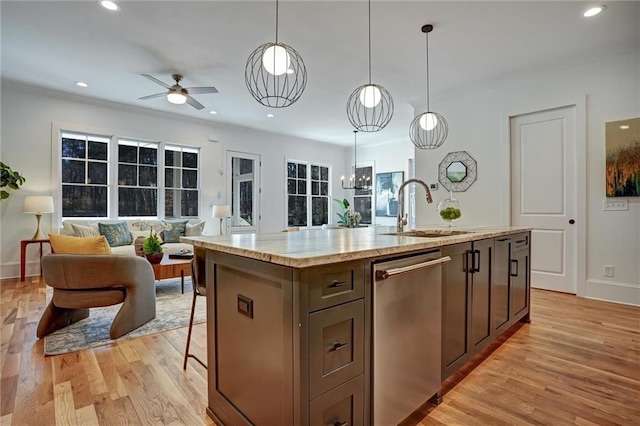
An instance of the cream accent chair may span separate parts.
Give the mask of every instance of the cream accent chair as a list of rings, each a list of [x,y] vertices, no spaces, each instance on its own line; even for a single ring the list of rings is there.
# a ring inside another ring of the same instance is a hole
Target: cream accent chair
[[[110,330],[110,338],[115,339],[124,335],[155,318],[156,310],[155,277],[151,265],[146,259],[135,256],[101,255],[49,254],[42,257],[42,269],[45,282],[54,289],[52,298],[40,319],[37,330],[37,337],[41,338],[61,328],[65,327],[89,316],[89,308],[108,306],[123,303],[114,318]]]

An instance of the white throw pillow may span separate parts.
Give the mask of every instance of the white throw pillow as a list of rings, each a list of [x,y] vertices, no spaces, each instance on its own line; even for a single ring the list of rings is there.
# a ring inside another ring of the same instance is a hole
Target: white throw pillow
[[[101,235],[97,226],[87,226],[75,224],[70,224],[73,230],[76,237],[92,237]]]
[[[200,221],[192,224],[188,223],[187,222],[185,234],[187,236],[198,236],[202,235],[203,230],[206,223],[205,221]]]

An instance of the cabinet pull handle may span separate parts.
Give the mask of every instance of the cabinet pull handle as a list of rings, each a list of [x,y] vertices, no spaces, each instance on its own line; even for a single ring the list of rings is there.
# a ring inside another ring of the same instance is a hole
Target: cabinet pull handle
[[[333,426],[347,426],[350,424],[347,422],[343,422],[337,421],[331,424]]]
[[[466,252],[465,250],[465,259],[464,257],[465,264],[463,269],[465,273],[473,273],[475,268],[473,262],[474,258],[473,257],[473,253],[471,250],[467,250]],[[472,255],[471,259],[470,261],[469,255]]]
[[[348,346],[348,343],[334,342],[331,351],[337,351],[342,349],[347,346]]]
[[[500,238],[502,239],[497,239],[498,242],[502,242],[507,241],[510,239],[508,238]]]
[[[329,287],[334,288],[341,287],[347,285],[347,282],[345,281],[340,281],[334,280],[330,285]]]
[[[477,250],[472,251],[474,252],[473,257],[474,255],[474,267],[473,271],[476,272],[480,272],[480,252],[481,251]],[[475,255],[477,252],[477,262],[475,259]]]
[[[515,277],[519,276],[518,275],[518,260],[516,259],[512,259],[511,262],[511,267],[510,276]],[[513,266],[515,262],[515,274],[513,271]]]
[[[516,243],[526,243],[527,241],[526,237],[525,239],[517,240],[516,239]]]
[[[440,265],[451,261],[451,257],[445,256],[434,260],[423,262],[417,264],[404,267],[396,268],[385,270],[380,270],[376,271],[376,279],[383,280],[388,278],[394,275],[398,275],[417,270],[421,269]]]

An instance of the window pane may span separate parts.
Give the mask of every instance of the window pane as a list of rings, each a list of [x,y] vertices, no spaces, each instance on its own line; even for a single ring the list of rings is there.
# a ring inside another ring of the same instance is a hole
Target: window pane
[[[139,166],[139,186],[143,186],[156,187],[157,185],[157,167],[145,166]]]
[[[312,181],[311,183],[312,189],[312,195],[319,195],[319,182]]]
[[[85,141],[73,139],[63,138],[62,141],[62,158],[86,158],[85,151]]]
[[[182,155],[183,164],[181,165],[184,167],[193,168],[197,168],[198,166],[198,157],[197,153],[187,152],[183,152]]]
[[[99,162],[88,162],[88,176],[87,183],[96,184],[107,184],[107,163]]]
[[[291,178],[295,178],[297,169],[296,164],[294,163],[289,162],[287,165],[287,176]]]
[[[137,146],[125,145],[119,144],[118,149],[118,161],[125,163],[137,163],[138,159],[138,150]]]
[[[328,223],[328,197],[312,197],[312,226],[319,226]]]
[[[328,182],[321,182],[320,185],[320,195],[327,196],[329,195],[328,184]]]
[[[240,203],[240,217],[250,225],[253,225],[253,181],[244,181],[240,183],[240,195],[239,199]]]
[[[183,217],[198,217],[198,191],[190,190],[181,190],[182,196],[181,213]]]
[[[247,159],[240,159],[240,165],[239,169],[240,174],[248,174],[253,172],[253,161],[255,160]]]
[[[288,196],[288,226],[307,226],[307,196]]]
[[[329,168],[327,167],[320,167],[320,179],[326,181],[330,180],[329,179]]]
[[[295,179],[288,179],[288,181],[287,190],[288,194],[296,194],[297,185]]]
[[[315,180],[319,180],[320,178],[319,166],[316,166],[312,165],[311,168],[311,179]]]
[[[108,154],[108,144],[100,142],[88,141],[88,159],[102,160],[106,161]]]
[[[120,164],[118,167],[118,184],[120,185],[137,186],[137,166],[133,165],[126,165]],[[121,213],[118,215],[123,216]]]
[[[306,186],[306,181],[304,180],[298,180],[297,185],[297,190],[298,194],[305,194],[307,193]]]
[[[371,197],[354,197],[354,211],[361,213],[361,219],[360,223],[365,224],[371,224],[372,213],[371,208]]]
[[[84,186],[62,185],[62,217],[107,217],[107,188],[103,186]]]
[[[85,183],[85,161],[71,160],[62,160],[62,183]]]
[[[180,166],[179,162],[179,158],[180,152],[175,151],[167,149],[165,151],[165,165],[168,166]]]
[[[306,164],[298,164],[298,177],[301,178],[307,178],[307,168]]]
[[[120,217],[131,216],[157,216],[157,189],[145,188],[124,188],[120,187],[118,191],[118,214]]]
[[[182,187],[185,188],[197,188],[198,184],[197,177],[197,170],[182,170]]]
[[[370,188],[368,189],[356,189],[354,193],[355,196],[362,195],[372,195],[372,166],[367,166],[369,167],[356,168],[356,180],[359,186]]]
[[[177,213],[174,213],[174,199],[179,200],[179,196],[176,194],[177,190],[173,189],[165,189],[165,218],[175,218]]]
[[[180,180],[181,176],[179,172],[179,169],[167,168],[165,170],[165,187],[172,188],[179,187],[180,185]]]
[[[158,165],[157,164],[157,149],[153,148],[143,147],[141,147],[139,152],[140,158],[140,164]]]

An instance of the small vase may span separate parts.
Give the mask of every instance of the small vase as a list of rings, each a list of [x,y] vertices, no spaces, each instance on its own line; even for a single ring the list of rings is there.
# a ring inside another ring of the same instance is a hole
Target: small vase
[[[462,215],[462,210],[459,201],[453,197],[453,193],[451,190],[449,198],[442,201],[438,204],[437,210],[443,220],[448,223],[450,228],[453,227],[453,223],[457,221]]]
[[[162,260],[164,255],[163,253],[153,253],[151,254],[146,254],[146,259],[152,264],[157,264],[161,263]]]

